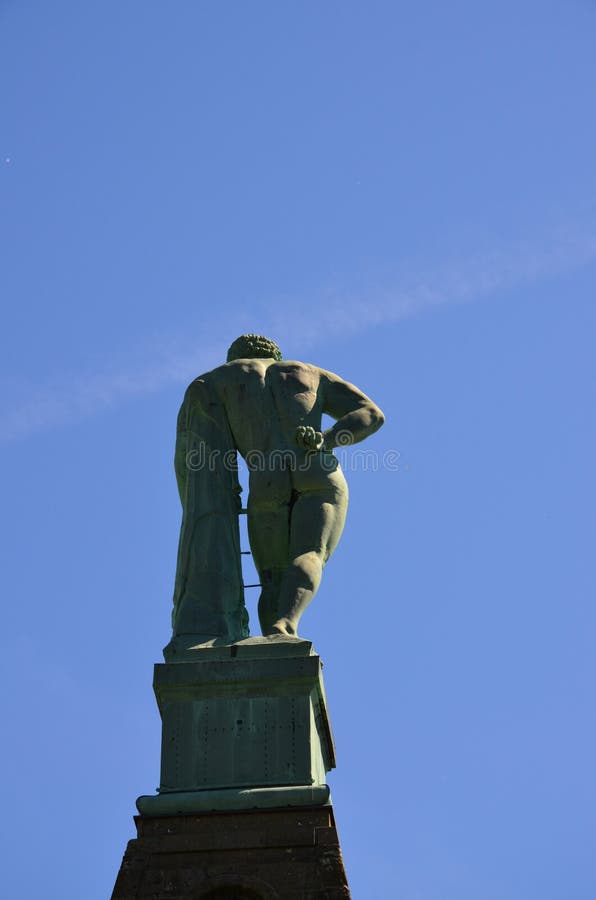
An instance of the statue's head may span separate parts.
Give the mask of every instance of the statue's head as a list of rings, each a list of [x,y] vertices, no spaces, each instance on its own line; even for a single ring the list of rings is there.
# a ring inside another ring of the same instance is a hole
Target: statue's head
[[[264,358],[274,358],[277,362],[283,358],[280,350],[277,344],[273,341],[262,335],[250,334],[245,334],[237,338],[230,347],[227,354],[227,362],[239,359]]]

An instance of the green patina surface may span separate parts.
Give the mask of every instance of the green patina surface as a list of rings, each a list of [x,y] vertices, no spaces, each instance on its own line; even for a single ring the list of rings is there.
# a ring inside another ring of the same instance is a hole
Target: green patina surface
[[[239,788],[159,794],[155,796],[140,796],[137,801],[137,808],[142,815],[155,816],[165,816],[227,810],[232,811],[251,809],[278,809],[282,807],[303,807],[322,806],[330,802],[330,791],[328,785],[316,785],[312,786],[297,786],[243,789]]]
[[[183,512],[175,587],[171,655],[197,644],[214,642],[231,643],[248,636],[248,619],[244,605],[238,524],[241,506],[235,454],[239,451],[249,468],[248,528],[251,551],[260,579],[259,618],[263,634],[296,635],[300,618],[318,589],[324,566],[337,545],[343,529],[348,501],[347,483],[333,453],[334,447],[352,445],[368,437],[384,423],[383,414],[373,401],[352,384],[323,368],[294,360],[284,360],[276,343],[258,335],[243,335],[231,345],[227,363],[196,379],[188,388],[178,418],[175,465]],[[323,413],[337,420],[329,430],[320,430]]]
[[[165,815],[173,810],[190,811],[258,806],[309,805],[326,802],[329,794],[325,781],[326,772],[335,766],[335,754],[321,672],[321,662],[308,641],[278,637],[245,640],[234,647],[203,648],[187,652],[187,661],[156,665],[154,687],[162,720],[161,782],[158,796],[138,798],[140,812]]]
[[[310,364],[283,359],[277,344],[259,335],[244,335],[231,345],[227,363],[191,382],[178,415],[175,467],[183,511],[175,584],[172,639],[164,651],[165,664],[156,665],[154,687],[162,719],[161,781],[158,795],[141,797],[137,802],[141,814],[162,815],[218,809],[325,804],[330,796],[325,773],[336,765],[319,659],[310,643],[297,637],[299,620],[318,589],[324,567],[341,537],[347,509],[348,489],[333,448],[358,443],[383,424],[383,413],[361,390],[330,372]],[[250,638],[244,600],[238,515],[247,514],[250,546],[260,583],[259,618],[264,638]],[[245,458],[249,472],[249,494],[246,511],[241,506],[236,454]],[[336,420],[326,432],[321,427],[323,413]]]

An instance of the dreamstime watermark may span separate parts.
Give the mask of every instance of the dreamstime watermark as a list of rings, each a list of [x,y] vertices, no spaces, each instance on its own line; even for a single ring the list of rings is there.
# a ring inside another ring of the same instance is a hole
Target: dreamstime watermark
[[[199,445],[186,453],[186,466],[189,471],[201,471],[206,470],[213,473],[222,469],[237,472],[244,462],[249,472],[277,472],[286,471],[307,472],[313,469],[330,473],[340,468],[344,471],[354,472],[401,471],[400,452],[393,448],[381,452],[371,449],[352,448],[348,451],[346,446],[340,446],[333,452],[318,450],[299,451],[290,448],[267,451],[250,450],[242,457],[234,450],[221,451],[217,448],[210,448],[202,441]]]

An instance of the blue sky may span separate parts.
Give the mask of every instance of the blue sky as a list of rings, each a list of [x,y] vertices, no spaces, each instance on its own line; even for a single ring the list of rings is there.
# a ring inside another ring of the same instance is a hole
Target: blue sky
[[[135,796],[155,790],[159,771],[159,718],[151,690],[152,668],[167,640],[180,512],[172,469],[175,416],[187,382],[223,360],[228,343],[245,330],[277,338],[286,356],[314,361],[352,380],[384,408],[387,424],[366,446],[380,455],[398,452],[399,468],[347,471],[352,495],[346,531],[301,628],[322,656],[339,763],[329,781],[354,900],[593,900],[595,893],[594,546],[594,276],[596,268],[595,4],[587,0],[472,2],[230,2],[106,0],[100,4],[1,0],[0,234],[3,311],[0,414],[4,521],[2,661],[5,885],[10,897],[102,900],[109,895],[132,827]]]

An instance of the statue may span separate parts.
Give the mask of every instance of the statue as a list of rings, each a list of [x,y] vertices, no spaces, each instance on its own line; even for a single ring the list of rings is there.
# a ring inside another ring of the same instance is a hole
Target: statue
[[[248,526],[250,546],[262,589],[257,609],[263,635],[296,636],[300,617],[318,590],[324,566],[337,545],[343,530],[348,500],[348,488],[333,449],[361,441],[379,429],[385,420],[380,409],[355,386],[318,366],[283,359],[277,344],[265,337],[251,334],[239,337],[229,348],[227,363],[194,380],[187,390],[178,419],[175,465],[183,512],[175,588],[171,650],[212,643],[232,643],[248,636],[248,618],[244,604],[238,522],[241,509],[236,452],[242,455],[249,471]],[[323,432],[321,422],[324,412],[336,420],[334,426]]]

